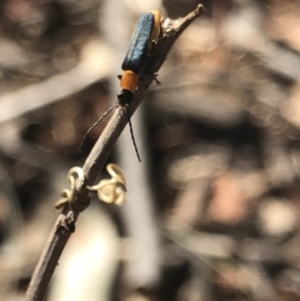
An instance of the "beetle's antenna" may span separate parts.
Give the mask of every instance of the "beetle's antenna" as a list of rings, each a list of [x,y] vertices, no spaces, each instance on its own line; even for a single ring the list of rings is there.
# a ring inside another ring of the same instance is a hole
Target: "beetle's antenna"
[[[118,106],[118,103],[115,104],[108,109],[97,121],[89,128],[84,137],[80,145],[79,150],[80,151],[81,151],[84,144],[87,138],[87,137],[92,130],[109,114],[114,108]]]
[[[127,106],[126,109],[128,120],[129,127],[132,140],[136,154],[139,162],[141,162],[141,160],[137,146],[134,136],[133,129],[129,114]]]

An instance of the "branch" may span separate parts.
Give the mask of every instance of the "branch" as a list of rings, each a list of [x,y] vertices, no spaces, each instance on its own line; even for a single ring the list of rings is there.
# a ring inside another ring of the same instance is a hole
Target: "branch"
[[[63,250],[69,238],[75,229],[75,223],[80,213],[89,205],[90,201],[86,187],[87,185],[91,186],[95,180],[99,172],[103,167],[116,142],[128,121],[128,117],[125,109],[119,106],[105,128],[85,162],[83,168],[85,179],[74,192],[74,201],[73,206],[66,205],[56,222],[40,259],[30,283],[24,301],[39,301],[43,300],[49,282]],[[182,32],[188,27],[191,22],[204,12],[203,6],[199,4],[197,8],[185,17],[177,20],[173,20],[165,19],[162,24],[162,38],[159,39],[146,64],[141,75],[142,81],[140,81],[138,90],[135,93],[134,100],[128,109],[129,116],[132,116],[158,71],[164,62],[169,51]]]

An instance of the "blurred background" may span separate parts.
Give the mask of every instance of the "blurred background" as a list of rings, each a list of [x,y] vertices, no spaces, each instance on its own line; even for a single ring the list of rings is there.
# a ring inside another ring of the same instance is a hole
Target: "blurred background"
[[[300,194],[300,2],[296,0],[204,0],[206,13],[191,24],[178,40],[158,74],[161,85],[153,85],[132,119],[133,127],[142,162],[138,163],[127,126],[108,162],[119,163],[127,177],[128,189],[127,201],[120,209],[93,201],[91,207],[82,213],[53,277],[46,300],[133,301],[159,300],[166,301],[197,301],[244,300],[263,301],[300,300],[300,235],[299,228]],[[190,0],[1,0],[0,6],[0,294],[3,301],[21,300],[50,231],[59,213],[53,206],[61,191],[68,187],[67,172],[73,166],[81,166],[109,118],[103,121],[89,136],[83,151],[79,153],[79,146],[86,131],[109,106],[117,101],[116,96],[120,89],[117,77],[135,24],[140,14],[152,9],[160,9],[164,17],[177,18],[184,16],[196,7],[198,1]],[[100,179],[108,175],[103,170]]]

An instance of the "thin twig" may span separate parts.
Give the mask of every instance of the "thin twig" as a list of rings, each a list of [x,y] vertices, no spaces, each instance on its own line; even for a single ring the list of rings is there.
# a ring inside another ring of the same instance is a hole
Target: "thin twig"
[[[141,75],[142,80],[139,84],[139,88],[135,93],[134,100],[128,108],[118,107],[90,153],[83,167],[85,177],[85,181],[75,192],[75,201],[73,206],[66,205],[56,222],[32,278],[25,297],[24,301],[39,301],[43,300],[49,282],[63,250],[69,238],[75,229],[75,223],[80,212],[84,210],[89,205],[90,201],[86,187],[88,185],[92,185],[96,178],[99,172],[103,167],[117,140],[128,122],[127,109],[130,118],[140,103],[145,93],[165,59],[172,46],[180,35],[197,16],[204,12],[203,6],[199,4],[195,10],[182,19],[174,20],[165,20],[162,25],[162,38],[159,39],[155,48],[151,54]]]

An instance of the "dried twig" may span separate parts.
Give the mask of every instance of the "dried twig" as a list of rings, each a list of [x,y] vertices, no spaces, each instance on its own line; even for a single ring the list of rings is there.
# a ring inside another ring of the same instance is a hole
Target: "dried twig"
[[[92,185],[95,180],[98,173],[103,167],[117,140],[127,123],[128,117],[124,108],[119,107],[115,112],[108,124],[89,155],[83,167],[85,180],[74,192],[74,200],[73,207],[66,205],[55,224],[33,276],[29,286],[24,301],[43,300],[49,282],[62,252],[69,238],[75,229],[75,223],[80,212],[84,210],[89,204],[90,200],[88,194],[87,185]],[[159,39],[155,48],[151,54],[141,75],[142,80],[139,84],[139,88],[135,93],[133,102],[128,109],[129,116],[133,116],[132,115],[140,103],[146,91],[155,77],[155,73],[159,70],[172,46],[180,35],[196,17],[204,11],[203,6],[199,4],[195,10],[182,19],[172,21],[170,20],[165,20],[162,25],[162,38]]]

